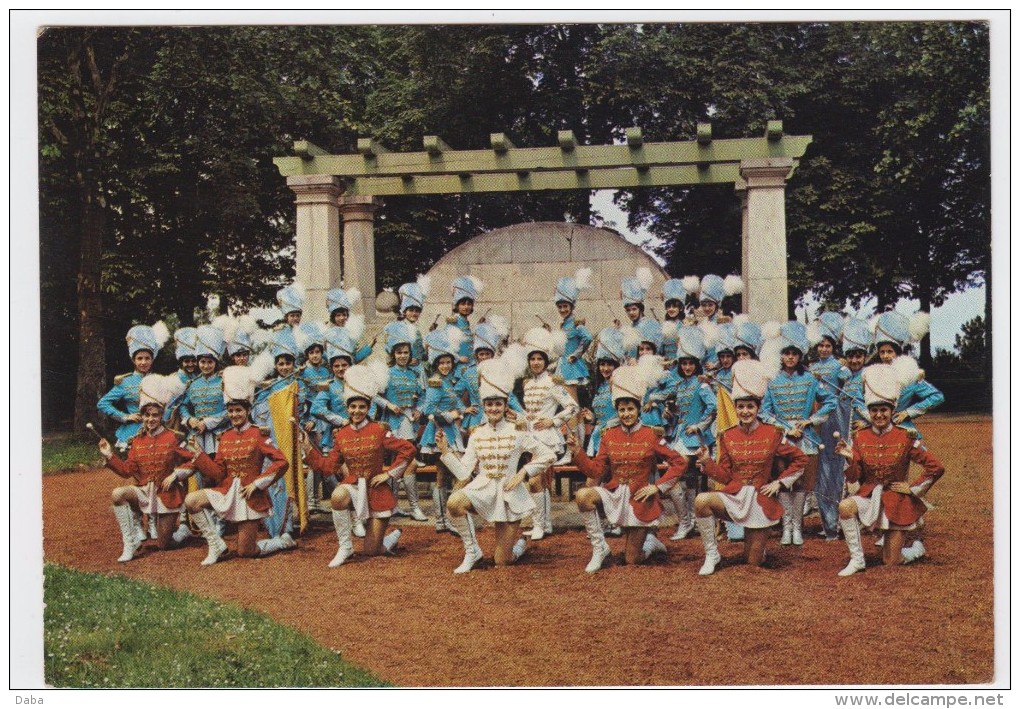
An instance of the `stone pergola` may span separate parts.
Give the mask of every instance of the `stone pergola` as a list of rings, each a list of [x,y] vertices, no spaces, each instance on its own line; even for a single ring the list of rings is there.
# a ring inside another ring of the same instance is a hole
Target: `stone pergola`
[[[306,316],[318,320],[325,319],[325,292],[341,284],[359,288],[366,300],[365,317],[370,322],[378,316],[372,305],[376,291],[373,219],[385,196],[576,189],[590,190],[733,183],[742,203],[742,270],[745,310],[754,321],[786,320],[788,311],[785,205],[785,187],[812,137],[784,135],[781,121],[768,121],[764,137],[714,140],[710,123],[698,124],[696,141],[645,143],[640,127],[626,129],[626,142],[618,145],[579,146],[572,131],[559,131],[557,147],[517,148],[504,133],[491,134],[488,150],[453,150],[436,136],[424,136],[422,152],[391,152],[371,138],[358,139],[358,153],[333,155],[306,141],[295,141],[293,155],[273,159],[296,196],[297,277],[306,287]]]

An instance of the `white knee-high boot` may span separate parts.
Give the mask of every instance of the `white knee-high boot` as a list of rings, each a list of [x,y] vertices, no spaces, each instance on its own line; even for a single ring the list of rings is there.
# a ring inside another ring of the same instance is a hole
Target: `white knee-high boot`
[[[805,501],[807,494],[805,491],[795,491],[792,496],[791,519],[792,524],[791,537],[792,544],[798,546],[803,545],[803,537],[802,533]]]
[[[468,514],[463,516],[457,517],[451,515],[449,520],[452,528],[461,538],[464,545],[465,555],[461,564],[454,571],[455,575],[469,572],[482,557],[482,552],[477,543],[474,533],[474,526]]]
[[[289,533],[283,532],[280,536],[259,540],[256,543],[259,552],[259,556],[266,556],[276,552],[297,547],[296,542]]]
[[[688,497],[685,485],[678,483],[673,486],[669,492],[669,497],[673,504],[677,514],[678,524],[676,532],[669,538],[674,541],[685,539],[695,527],[693,511],[693,505],[688,506]]]
[[[545,514],[546,512],[545,499],[546,490],[543,490],[539,492],[530,494],[535,505],[535,509],[532,513],[533,525],[530,535],[532,540],[537,541],[543,539],[546,533],[546,525]]]
[[[332,517],[338,540],[338,551],[334,557],[328,564],[328,568],[337,568],[354,554],[351,536],[352,528],[351,511],[344,508],[344,510],[333,510]]]
[[[699,575],[706,576],[714,573],[716,566],[721,560],[721,555],[719,554],[716,536],[716,521],[714,516],[707,517],[696,517],[695,522],[701,537],[705,550],[705,560],[702,567],[699,571]]]
[[[406,474],[402,477],[406,494],[411,509],[410,516],[417,521],[428,521],[428,518],[421,509],[420,506],[417,484],[417,475],[413,473],[411,474]]]
[[[860,528],[856,516],[848,519],[840,519],[839,524],[844,533],[844,537],[850,552],[850,560],[846,567],[837,574],[844,577],[864,570],[866,565],[861,539]]]
[[[667,549],[663,543],[658,539],[654,533],[654,530],[649,530],[642,546],[642,560],[646,560],[653,554],[657,552],[667,553]]]
[[[610,554],[610,549],[606,541],[603,529],[595,509],[581,513],[587,535],[592,545],[593,552],[592,557],[585,569],[586,573],[594,573],[600,570],[605,560]]]
[[[211,515],[208,510],[203,509],[191,514],[192,518],[202,535],[206,540],[208,544],[208,552],[207,556],[200,564],[206,566],[214,564],[227,550],[226,544],[222,538],[218,533],[214,522]]]
[[[401,529],[395,529],[384,536],[382,543],[383,548],[387,554],[393,554],[399,539],[402,533]]]
[[[132,508],[126,504],[112,506],[113,512],[121,532],[123,544],[122,554],[116,560],[123,563],[132,560],[135,554],[142,543],[142,538],[138,535]]]
[[[782,490],[776,495],[783,509],[781,545],[790,545],[792,542],[793,520],[792,516],[793,498],[793,493]]]
[[[903,549],[901,553],[903,560],[902,564],[910,564],[921,558],[927,553],[922,541],[918,539],[909,547]]]

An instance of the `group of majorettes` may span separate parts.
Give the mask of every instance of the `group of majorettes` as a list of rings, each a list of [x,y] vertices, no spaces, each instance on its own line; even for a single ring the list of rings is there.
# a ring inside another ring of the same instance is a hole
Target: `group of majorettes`
[[[298,403],[291,418],[309,472],[308,489],[328,496],[339,547],[329,566],[339,567],[354,554],[352,536],[362,536],[366,556],[394,551],[401,530],[386,531],[403,483],[412,517],[428,520],[419,504],[415,469],[433,463],[438,474],[433,496],[436,526],[461,536],[465,556],[456,573],[468,572],[482,559],[472,515],[495,526],[495,564],[512,564],[526,551],[526,539],[539,540],[552,531],[550,486],[553,465],[574,465],[589,481],[575,496],[593,554],[585,570],[596,573],[610,556],[606,533],[623,534],[625,562],[635,563],[667,549],[655,534],[668,499],[678,516],[677,541],[697,529],[706,550],[701,575],[713,574],[720,561],[716,520],[723,521],[730,540],[743,540],[746,563],[762,563],[769,528],[782,523],[781,544],[804,544],[802,519],[814,499],[827,541],[843,534],[851,554],[843,576],[865,569],[860,527],[881,531],[883,563],[908,563],[926,553],[919,536],[927,489],[943,473],[940,463],[925,449],[912,420],[943,400],[904,351],[927,331],[927,321],[890,311],[867,321],[826,312],[807,327],[798,322],[759,326],[742,317],[722,316],[722,299],[739,291],[739,277],[671,278],[663,284],[664,322],[644,313],[652,275],[644,268],[621,284],[625,317],[593,338],[574,311],[593,274],[584,269],[556,283],[553,298],[563,322],[558,329],[536,326],[508,343],[508,322],[495,316],[473,326],[470,320],[482,283],[469,275],[453,281],[451,318],[423,335],[417,324],[430,286],[426,277],[400,287],[399,318],[380,333],[388,363],[372,357],[374,343],[363,344],[364,320],[351,314],[359,293],[336,288],[328,293],[329,323],[323,326],[301,322],[303,290],[296,284],[278,292],[279,312],[260,311],[173,333],[180,371],[164,376],[148,373],[168,334],[163,326],[134,326],[126,338],[134,367],[98,404],[118,425],[116,446],[99,444],[110,468],[133,483],[114,490],[112,499],[124,546],[120,561],[130,561],[146,537],[140,518],[145,515],[160,549],[170,548],[192,535],[184,514],[208,543],[207,566],[224,555],[223,523],[237,524],[239,556],[259,556],[295,547],[293,523],[283,479],[289,463],[276,444],[281,424],[270,403],[273,394],[290,386]],[[924,473],[908,482],[909,462],[921,464]],[[519,523],[530,516],[532,529],[522,537]]]

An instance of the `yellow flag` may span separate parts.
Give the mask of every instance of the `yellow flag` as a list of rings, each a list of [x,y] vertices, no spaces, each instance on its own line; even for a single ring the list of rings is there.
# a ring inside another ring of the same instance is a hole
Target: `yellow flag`
[[[729,392],[724,387],[720,386],[717,392],[716,436],[718,440],[724,431],[737,425],[738,421],[736,414],[735,407]],[[716,454],[717,460],[721,452],[721,445],[717,445],[717,450]]]
[[[307,498],[305,487],[305,480],[297,438],[291,418],[298,419],[298,385],[297,381],[271,394],[267,399],[271,423],[277,445],[288,461],[288,470],[284,477],[289,499],[297,502],[299,528],[301,532],[305,532],[308,522]]]

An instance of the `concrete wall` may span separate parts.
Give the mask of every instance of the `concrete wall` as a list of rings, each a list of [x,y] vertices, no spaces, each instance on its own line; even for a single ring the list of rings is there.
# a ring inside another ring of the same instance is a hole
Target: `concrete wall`
[[[592,288],[581,292],[575,313],[585,320],[593,335],[617,318],[626,322],[620,295],[620,281],[635,274],[637,267],[648,267],[653,275],[653,283],[646,300],[646,314],[654,308],[659,318],[663,317],[662,284],[668,277],[653,259],[614,231],[569,223],[529,223],[510,226],[482,234],[456,248],[438,261],[430,271],[431,289],[419,326],[425,332],[438,314],[442,323],[451,313],[451,284],[458,276],[471,275],[483,280],[484,288],[476,304],[473,324],[487,311],[507,317],[511,324],[511,338],[517,338],[530,328],[541,324],[535,313],[555,328],[561,322],[552,299],[558,278],[572,276],[581,267],[593,269]]]

